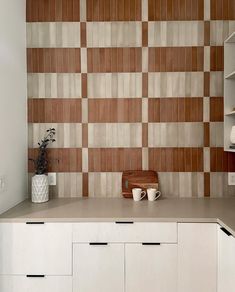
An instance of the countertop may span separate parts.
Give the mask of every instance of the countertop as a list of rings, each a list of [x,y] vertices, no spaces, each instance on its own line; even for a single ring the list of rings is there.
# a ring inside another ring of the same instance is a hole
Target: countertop
[[[150,202],[146,200],[135,202],[130,199],[119,198],[115,199],[99,198],[74,198],[60,199],[53,199],[46,203],[40,204],[33,204],[30,200],[26,200],[4,213],[0,215],[0,222],[25,222],[32,221],[55,222],[104,222],[127,221],[146,222],[150,221],[161,222],[205,222],[218,223],[230,231],[235,237],[235,198],[182,198],[180,199],[162,198],[154,202]]]

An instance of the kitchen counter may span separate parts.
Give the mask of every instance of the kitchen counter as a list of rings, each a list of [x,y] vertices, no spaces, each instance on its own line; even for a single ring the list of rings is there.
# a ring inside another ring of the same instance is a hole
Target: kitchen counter
[[[40,204],[33,204],[30,200],[26,200],[4,213],[0,215],[0,222],[21,222],[32,221],[55,222],[96,222],[133,221],[178,222],[207,222],[218,223],[230,231],[235,237],[235,198],[184,198],[178,199],[162,198],[154,202],[150,202],[146,200],[135,202],[130,199],[116,198],[118,199],[96,198],[69,198],[67,199],[53,199],[46,203]]]

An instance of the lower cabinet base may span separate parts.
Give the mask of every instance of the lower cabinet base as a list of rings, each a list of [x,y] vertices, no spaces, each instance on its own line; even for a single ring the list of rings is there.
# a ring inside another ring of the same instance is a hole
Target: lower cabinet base
[[[177,244],[144,245],[140,244],[126,244],[125,250],[126,254],[126,287],[125,292],[177,292]]]
[[[3,292],[72,292],[72,277],[70,276],[53,276],[37,277],[15,276],[0,276],[0,291]]]
[[[73,276],[73,292],[124,292],[124,244],[100,244],[96,245],[84,244],[75,244],[73,253],[74,257]]]

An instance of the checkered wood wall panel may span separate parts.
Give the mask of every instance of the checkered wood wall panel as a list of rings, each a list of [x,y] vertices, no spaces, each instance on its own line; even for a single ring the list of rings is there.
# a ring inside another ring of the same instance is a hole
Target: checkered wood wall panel
[[[59,164],[51,165],[49,171],[57,172],[58,185],[51,189],[52,195],[62,197],[118,197],[121,193],[121,172],[128,169],[139,170],[153,169],[159,172],[160,186],[164,196],[178,197],[229,196],[235,195],[235,188],[227,185],[227,171],[235,171],[235,155],[223,152],[223,41],[231,32],[235,31],[235,0],[55,0],[27,0],[28,119],[29,127],[29,156],[33,158],[36,154],[37,143],[47,128],[55,126],[57,133],[56,141],[49,151],[49,158],[59,158]],[[29,172],[32,176],[33,166],[29,162]]]

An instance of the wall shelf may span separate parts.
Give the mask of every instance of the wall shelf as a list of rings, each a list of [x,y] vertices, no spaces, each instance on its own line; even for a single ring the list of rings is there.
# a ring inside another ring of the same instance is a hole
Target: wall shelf
[[[235,152],[235,149],[228,148],[224,148],[224,151],[229,152]]]
[[[235,152],[235,149],[231,149],[229,146],[231,145],[230,139],[230,135],[232,127],[235,126],[235,110],[233,110],[235,107],[235,31],[224,41],[224,150],[230,152]]]
[[[226,114],[224,115],[227,116],[231,116],[235,115],[235,111],[232,111]]]
[[[228,74],[225,78],[226,79],[235,79],[235,71],[231,72],[233,73]]]
[[[233,32],[225,41],[225,43],[235,43],[235,32]]]

